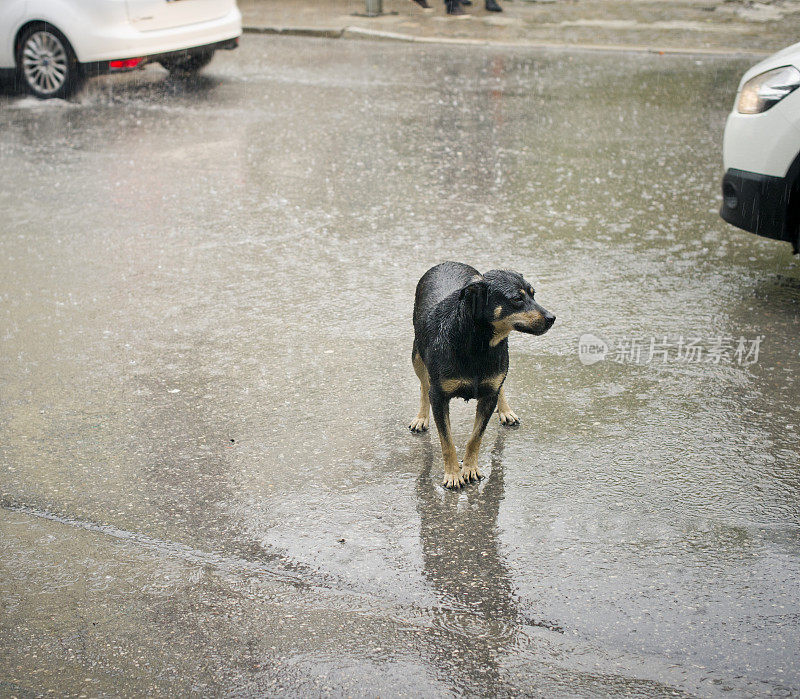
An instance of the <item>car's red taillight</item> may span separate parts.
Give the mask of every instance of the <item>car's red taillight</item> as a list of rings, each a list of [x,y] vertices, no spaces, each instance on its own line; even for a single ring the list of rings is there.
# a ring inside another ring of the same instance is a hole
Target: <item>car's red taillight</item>
[[[137,67],[144,59],[142,58],[133,58],[127,59],[115,60],[109,61],[109,69],[113,70],[133,68]]]

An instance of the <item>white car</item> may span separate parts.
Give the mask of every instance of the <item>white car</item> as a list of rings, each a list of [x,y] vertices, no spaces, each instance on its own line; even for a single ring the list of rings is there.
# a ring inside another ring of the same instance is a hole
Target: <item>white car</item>
[[[740,82],[734,107],[727,120],[723,145],[724,174],[722,186],[723,200],[720,214],[724,220],[745,230],[767,237],[791,242],[796,253],[800,246],[800,88],[800,42],[771,56],[747,71]]]
[[[65,97],[74,92],[88,76],[133,69],[149,62],[159,62],[170,71],[191,72],[199,70],[211,60],[215,50],[236,48],[241,31],[241,16],[235,0],[0,0],[0,73],[17,79],[32,93],[41,98]]]

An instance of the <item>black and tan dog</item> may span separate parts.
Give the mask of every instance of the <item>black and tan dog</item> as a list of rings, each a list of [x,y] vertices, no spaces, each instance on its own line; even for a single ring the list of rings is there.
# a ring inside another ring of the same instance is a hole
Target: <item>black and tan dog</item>
[[[413,318],[415,337],[412,354],[413,367],[421,383],[419,413],[408,427],[413,433],[428,429],[429,412],[432,408],[442,447],[445,474],[444,485],[452,489],[481,478],[477,458],[483,433],[496,406],[502,423],[508,425],[520,423],[505,399],[503,387],[509,364],[507,337],[513,330],[536,335],[548,332],[556,317],[534,301],[534,288],[518,273],[496,269],[483,275],[471,266],[454,262],[444,262],[427,271],[417,284]],[[449,403],[452,398],[478,399],[473,431],[467,443],[463,464],[460,469],[452,439],[449,415]]]

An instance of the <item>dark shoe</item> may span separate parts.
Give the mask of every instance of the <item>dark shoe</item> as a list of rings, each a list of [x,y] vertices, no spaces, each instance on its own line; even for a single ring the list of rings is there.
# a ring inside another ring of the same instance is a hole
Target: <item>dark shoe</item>
[[[461,0],[461,4],[464,6],[472,6],[473,3],[472,0]]]
[[[495,0],[486,0],[485,7],[486,10],[492,12],[502,12],[503,10]]]
[[[428,4],[427,0],[412,0],[424,9],[430,9],[430,5]]]

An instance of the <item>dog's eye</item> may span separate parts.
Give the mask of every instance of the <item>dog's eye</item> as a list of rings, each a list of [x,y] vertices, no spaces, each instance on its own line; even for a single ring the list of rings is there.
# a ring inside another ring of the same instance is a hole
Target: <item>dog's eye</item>
[[[521,293],[520,295],[515,297],[511,299],[511,304],[516,307],[521,307],[524,303],[524,297]]]

